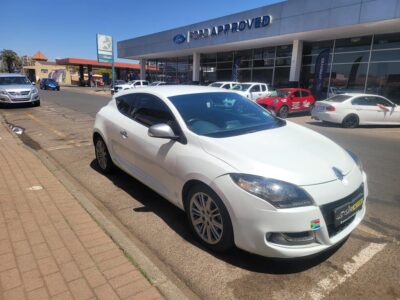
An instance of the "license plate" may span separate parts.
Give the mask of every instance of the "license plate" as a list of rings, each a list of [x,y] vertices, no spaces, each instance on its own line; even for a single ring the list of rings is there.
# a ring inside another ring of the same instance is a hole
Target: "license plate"
[[[325,110],[325,106],[316,106],[316,108],[315,108],[317,112],[324,112]]]
[[[361,198],[359,199],[349,203],[347,203],[339,207],[334,210],[334,223],[337,228],[339,226],[348,220],[352,217],[360,210],[361,210],[364,200],[365,199]]]

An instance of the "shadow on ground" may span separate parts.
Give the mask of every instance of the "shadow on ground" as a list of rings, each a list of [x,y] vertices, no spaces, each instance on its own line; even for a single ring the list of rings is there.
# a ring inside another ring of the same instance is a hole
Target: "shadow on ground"
[[[139,208],[134,208],[135,212],[145,213],[150,212],[154,213],[159,217],[173,230],[182,238],[193,245],[209,253],[218,259],[237,267],[253,272],[271,274],[289,274],[302,272],[314,267],[323,262],[336,252],[344,243],[344,242],[318,255],[299,259],[278,259],[268,258],[246,252],[240,249],[235,248],[228,252],[223,254],[212,252],[200,244],[189,229],[185,213],[167,200],[121,170],[117,169],[111,174],[105,175],[113,184],[123,190],[142,204],[143,206]],[[100,173],[100,169],[94,159],[90,165],[92,169]]]

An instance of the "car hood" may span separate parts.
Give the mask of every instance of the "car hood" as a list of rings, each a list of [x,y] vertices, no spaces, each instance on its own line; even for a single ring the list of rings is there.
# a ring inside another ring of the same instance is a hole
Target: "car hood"
[[[15,85],[0,85],[0,90],[13,91],[21,91],[32,90],[34,86],[30,84],[19,84]]]
[[[355,167],[355,162],[345,150],[329,139],[313,131],[287,121],[287,125],[279,128],[267,130],[226,138],[213,138],[200,136],[201,144],[204,150],[211,155],[220,159],[236,169],[238,173],[252,174],[269,178],[273,178],[302,186],[322,183],[337,180],[333,167],[340,169],[345,176]]]
[[[285,99],[286,98],[277,97],[279,96],[276,96],[272,97],[265,97],[257,99],[257,102],[260,102],[268,104],[277,99],[280,100]]]

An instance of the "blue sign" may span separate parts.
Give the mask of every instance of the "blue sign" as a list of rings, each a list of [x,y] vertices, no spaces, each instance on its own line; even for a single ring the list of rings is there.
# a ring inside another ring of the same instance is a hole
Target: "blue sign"
[[[317,99],[321,99],[323,88],[324,81],[326,77],[327,73],[328,63],[330,53],[330,49],[326,49],[319,54],[317,58],[315,66],[314,79],[313,87],[314,95]]]
[[[174,43],[181,44],[187,41],[188,43],[194,40],[204,39],[210,37],[221,35],[222,33],[226,35],[229,33],[233,33],[260,28],[264,28],[270,25],[272,19],[270,15],[265,15],[265,16],[246,19],[235,22],[224,24],[218,25],[210,28],[206,28],[195,30],[188,31],[187,35],[181,34],[177,34],[173,39]]]
[[[186,40],[186,39],[185,35],[181,34],[177,34],[173,39],[174,43],[179,44],[181,44],[185,42]]]

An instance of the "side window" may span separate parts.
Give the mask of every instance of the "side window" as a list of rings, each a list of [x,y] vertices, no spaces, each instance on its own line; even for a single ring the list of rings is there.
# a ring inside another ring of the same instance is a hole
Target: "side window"
[[[130,118],[134,118],[133,117],[132,115],[135,110],[136,104],[136,94],[127,94],[129,95],[124,95],[116,98],[116,104],[119,111],[120,112],[124,115]]]
[[[255,85],[251,88],[250,92],[260,92],[260,85]]]
[[[266,85],[261,85],[262,92],[265,92],[267,90]]]
[[[305,91],[301,91],[302,95],[302,97],[306,97],[310,96],[309,92]]]
[[[226,84],[221,87],[225,89],[230,89],[230,84]]]
[[[366,97],[358,97],[356,98],[351,101],[352,105],[369,105],[368,101],[366,101],[368,100],[364,98]]]
[[[142,82],[142,85],[146,85],[146,86],[150,84],[147,82]]]
[[[293,93],[294,97],[302,97],[301,91],[297,91]]]
[[[378,104],[379,104],[383,105],[387,107],[392,107],[392,104],[390,102],[383,98],[379,97],[375,97],[377,105]]]
[[[165,123],[171,126],[175,133],[179,132],[179,128],[176,121],[174,117],[167,106],[163,101],[158,98],[154,96],[149,94],[142,93],[140,94],[136,94],[137,101],[136,106],[133,117],[135,121],[136,121],[147,127],[149,127],[156,124]]]

